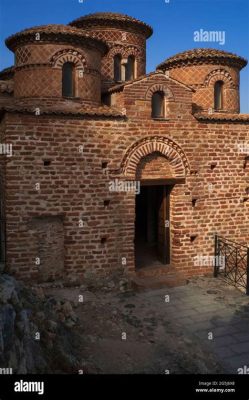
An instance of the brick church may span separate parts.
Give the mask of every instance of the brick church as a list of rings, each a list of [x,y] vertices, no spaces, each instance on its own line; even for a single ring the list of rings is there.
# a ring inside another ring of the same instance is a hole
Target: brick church
[[[121,270],[125,275],[135,277],[147,270],[154,274],[173,270],[185,277],[212,272],[213,266],[196,262],[196,257],[214,255],[214,233],[243,244],[249,240],[249,115],[240,114],[240,70],[248,64],[245,59],[232,53],[202,48],[185,51],[163,61],[154,72],[146,74],[146,42],[152,34],[152,28],[139,20],[125,15],[113,13],[98,13],[84,16],[66,25],[47,25],[26,29],[9,37],[5,45],[15,54],[15,65],[0,72],[1,157],[1,260],[7,270],[25,280],[44,282],[73,276],[83,281],[89,273],[99,277]]]

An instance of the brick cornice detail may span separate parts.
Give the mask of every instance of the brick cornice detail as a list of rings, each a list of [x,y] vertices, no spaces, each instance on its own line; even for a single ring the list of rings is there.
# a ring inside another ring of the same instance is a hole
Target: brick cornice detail
[[[172,170],[174,174],[174,178],[184,178],[188,174],[190,170],[188,161],[186,156],[182,149],[174,142],[170,138],[164,137],[156,136],[145,138],[133,144],[129,149],[125,155],[121,164],[120,173],[127,178],[135,179],[137,167],[140,161],[145,157],[150,154],[157,152],[166,157],[170,163]]]
[[[75,64],[76,69],[79,69],[84,70],[86,66],[86,59],[84,55],[77,51],[73,49],[64,49],[57,52],[51,57],[50,62],[53,68],[62,68],[63,64],[67,62],[71,62]]]
[[[37,64],[33,64],[23,65],[15,68],[16,73],[17,72],[23,70],[39,68],[51,68],[51,64],[49,63],[35,63]],[[89,74],[100,75],[100,71],[96,70],[98,69],[90,68],[85,68],[84,71],[85,74]],[[82,69],[80,68],[76,68],[80,70]]]
[[[145,100],[151,100],[152,97],[155,92],[160,92],[164,93],[165,97],[168,99],[174,100],[174,96],[172,91],[165,85],[161,84],[154,84],[147,90],[145,98],[147,99]]]
[[[227,86],[232,88],[236,88],[236,86],[229,72],[224,69],[215,69],[209,73],[205,79],[204,83],[204,87],[208,86],[212,86],[214,85],[216,81],[223,81]]]
[[[130,46],[118,44],[118,45],[113,46],[110,50],[108,54],[108,56],[114,57],[115,55],[120,54],[122,57],[127,58],[127,57],[132,55],[137,56],[141,53],[141,49],[142,48],[131,45]]]

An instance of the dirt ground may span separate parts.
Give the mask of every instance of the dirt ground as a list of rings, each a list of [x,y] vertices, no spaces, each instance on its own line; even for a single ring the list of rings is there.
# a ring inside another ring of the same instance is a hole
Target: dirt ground
[[[224,284],[224,282],[213,278],[200,278],[191,280],[188,284],[182,287],[160,289],[137,293],[133,292],[124,293],[104,291],[89,291],[84,286],[80,288],[46,288],[45,293],[54,297],[59,300],[71,301],[77,317],[77,322],[74,328],[83,340],[79,344],[79,353],[82,360],[82,372],[97,374],[141,374],[217,373],[232,372],[224,361],[231,355],[221,355],[220,349],[228,350],[226,343],[228,337],[225,326],[224,332],[218,333],[222,328],[225,316],[230,319],[244,307],[248,305],[248,298],[237,290]],[[215,333],[213,343],[207,338],[210,331]],[[228,315],[229,311],[233,316]]]

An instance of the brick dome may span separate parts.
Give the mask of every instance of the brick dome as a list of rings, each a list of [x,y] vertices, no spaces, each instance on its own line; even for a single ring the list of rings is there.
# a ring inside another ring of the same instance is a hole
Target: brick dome
[[[105,42],[109,46],[109,51],[102,59],[101,76],[102,74],[102,89],[104,91],[120,81],[132,80],[130,79],[128,70],[132,71],[131,77],[136,78],[146,74],[146,39],[152,35],[153,31],[150,26],[132,17],[123,14],[102,12],[84,16],[75,20],[69,24],[90,35]]]
[[[62,92],[62,71],[64,63],[70,63],[74,69],[72,73],[73,85],[72,93],[74,98],[79,98],[87,104],[95,105],[99,105],[101,100],[101,59],[107,53],[108,49],[107,45],[102,41],[87,34],[87,33],[76,28],[65,25],[43,25],[26,29],[7,38],[6,43],[7,47],[15,53],[14,96],[17,98],[60,98],[63,96]]]
[[[227,113],[238,113],[240,109],[239,86],[240,78],[239,73],[241,69],[247,65],[247,60],[233,53],[209,48],[197,48],[179,53],[167,59],[157,66],[157,70],[167,71],[170,77],[179,81],[194,89],[193,98],[193,111],[200,112],[211,110],[220,110]],[[223,87],[219,90],[218,86]],[[218,104],[218,96],[220,100]]]
[[[79,18],[71,22],[69,25],[78,27],[79,28],[86,28],[96,26],[101,26],[105,27],[110,26],[118,28],[131,28],[136,30],[144,34],[148,39],[152,35],[153,29],[147,24],[141,21],[127,15],[118,13],[102,12],[91,14]]]
[[[198,48],[179,53],[167,59],[163,62],[158,65],[157,68],[162,70],[191,65],[212,64],[228,65],[234,67],[241,69],[247,65],[247,60],[233,53],[228,52],[215,49],[205,48]]]
[[[5,43],[8,48],[13,51],[19,46],[29,43],[38,42],[53,42],[57,43],[61,42],[65,43],[82,44],[88,47],[92,47],[96,48],[104,54],[107,50],[106,44],[102,41],[98,39],[95,39],[83,32],[76,28],[65,25],[55,24],[47,25],[37,26],[30,28],[26,29],[15,34],[6,39]],[[38,33],[40,36],[39,41],[35,38]]]

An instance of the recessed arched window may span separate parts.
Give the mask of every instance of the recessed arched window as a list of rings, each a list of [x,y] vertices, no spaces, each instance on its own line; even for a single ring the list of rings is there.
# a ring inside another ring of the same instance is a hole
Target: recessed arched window
[[[136,62],[135,61],[135,57],[132,55],[128,57],[126,67],[126,73],[125,80],[127,81],[132,80],[136,78],[135,69]]]
[[[155,92],[152,97],[152,118],[164,118],[165,116],[165,97],[163,92],[159,91],[157,92]]]
[[[215,110],[219,110],[223,109],[223,94],[224,82],[222,81],[217,81],[214,86],[214,108]]]
[[[62,96],[65,97],[75,97],[75,68],[74,64],[70,62],[67,62],[63,64],[62,71]]]
[[[121,55],[118,54],[114,56],[114,80],[117,81],[121,81],[121,63],[122,59]]]

